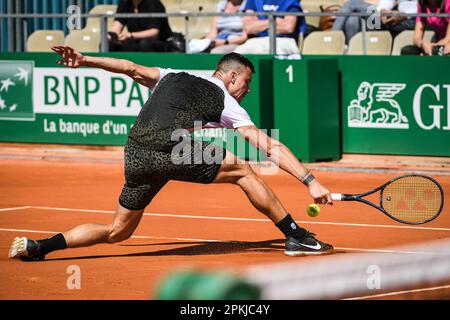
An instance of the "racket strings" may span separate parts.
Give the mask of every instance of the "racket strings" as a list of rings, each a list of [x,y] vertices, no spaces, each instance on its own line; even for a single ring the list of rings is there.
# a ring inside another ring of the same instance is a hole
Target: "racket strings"
[[[435,217],[439,212],[441,208],[442,198],[441,190],[432,180],[419,176],[407,176],[394,181],[383,189],[382,198],[382,205],[388,214],[399,220],[415,223],[425,222]]]

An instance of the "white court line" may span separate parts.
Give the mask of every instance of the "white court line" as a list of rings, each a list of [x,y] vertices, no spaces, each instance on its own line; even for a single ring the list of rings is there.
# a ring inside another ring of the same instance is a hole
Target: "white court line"
[[[11,211],[15,210],[28,209],[33,207],[31,206],[21,206],[23,207],[18,207],[4,208],[0,208],[0,212],[5,211]]]
[[[450,285],[444,285],[446,286],[442,286],[427,288],[417,289],[401,291],[385,293],[383,294],[372,295],[356,297],[343,299],[344,300],[360,300],[373,298],[390,296],[403,294],[420,292],[437,290],[450,288]]]
[[[33,233],[51,234],[56,234],[59,232],[53,231],[43,231],[35,230],[17,229],[12,229],[0,228],[0,231],[11,232],[16,232]]]
[[[437,287],[417,289],[385,293],[383,294],[356,297],[344,299],[345,300],[358,300],[374,298],[379,297],[384,297],[403,294],[410,293],[439,290],[442,289],[450,288],[450,285]],[[142,239],[167,240],[171,240],[193,242],[191,241],[200,242],[227,242],[229,241],[219,240],[204,239],[186,238],[156,237],[148,236],[131,236],[131,238]],[[390,253],[413,254],[431,254],[431,252],[398,251],[394,250],[376,249],[343,248],[336,247],[336,249],[341,250],[346,250],[364,252],[380,253],[384,253],[388,252]],[[0,228],[0,231],[13,232],[35,233],[48,234],[55,234],[60,232],[54,231],[31,230],[21,229],[10,229]]]
[[[173,238],[165,237],[147,236],[131,236],[131,238],[141,239],[145,239],[164,240],[173,240],[191,242],[191,241],[198,242],[227,242],[229,241],[219,240],[204,239],[188,238]]]
[[[406,226],[386,225],[364,224],[349,223],[329,222],[319,222],[296,220],[298,222],[302,224],[334,225],[360,227],[390,228],[399,229],[431,230],[436,231],[450,231],[450,228],[423,227],[415,226]],[[272,222],[268,219],[247,218],[227,217],[208,216],[186,215],[169,214],[149,213],[144,213],[144,216],[170,217],[179,218],[199,219],[220,220],[244,221],[261,222]],[[85,212],[104,213],[113,214],[116,212],[112,211],[103,210],[83,209],[65,208],[47,207],[33,206],[29,208],[32,208],[45,210],[64,211],[72,211]]]
[[[351,248],[335,247],[335,249],[340,250],[348,251],[367,252],[386,253],[393,253],[412,254],[425,254],[423,255],[430,254],[434,254],[434,252],[420,251],[407,251],[399,250],[379,249],[364,249],[360,248],[354,249],[356,248]]]
[[[167,237],[145,236],[140,236],[134,235],[136,236],[131,236],[131,238],[142,239],[163,240],[173,240],[191,242],[191,241],[202,242],[228,242],[230,241],[220,240],[205,239],[187,238],[173,238]],[[52,234],[56,234],[61,232],[59,231],[46,231],[38,230],[18,229],[14,229],[0,228],[0,231],[9,232],[16,232],[31,233]]]
[[[103,210],[85,209],[66,208],[52,207],[33,206],[29,207],[31,208],[45,210],[64,211],[75,211],[84,212],[103,213],[114,214],[115,212],[116,211],[108,210]]]
[[[361,227],[368,227],[385,228],[389,228],[408,229],[423,230],[444,231],[450,231],[450,228],[425,227],[411,226],[400,226],[388,225],[366,224],[347,223],[331,222],[317,222],[303,221],[299,221],[297,222],[308,224],[306,223],[313,224],[334,225],[348,226]]]
[[[142,239],[161,240],[171,240],[191,242],[193,241],[198,242],[233,242],[238,243],[242,242],[245,243],[245,241],[216,240],[210,239],[183,238],[175,237],[167,237],[145,236],[139,236],[135,235],[130,238]],[[335,249],[340,250],[354,251],[358,252],[375,253],[389,253],[412,254],[433,254],[433,252],[413,251],[392,250],[380,249],[371,249],[353,248],[349,248],[335,247]],[[9,232],[37,233],[48,234],[56,234],[61,232],[53,231],[27,230],[25,229],[12,229],[0,228],[0,231]]]

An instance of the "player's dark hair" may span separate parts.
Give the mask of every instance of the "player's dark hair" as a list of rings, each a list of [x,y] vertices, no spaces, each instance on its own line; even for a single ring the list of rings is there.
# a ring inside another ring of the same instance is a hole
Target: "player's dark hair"
[[[219,71],[227,72],[232,65],[234,64],[238,64],[248,68],[253,72],[251,73],[255,73],[255,69],[253,63],[248,59],[242,55],[234,52],[225,55],[220,59],[217,65],[216,70]]]

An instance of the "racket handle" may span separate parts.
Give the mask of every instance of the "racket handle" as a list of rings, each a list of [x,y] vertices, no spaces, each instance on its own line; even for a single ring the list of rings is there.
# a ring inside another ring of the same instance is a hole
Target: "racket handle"
[[[341,201],[342,199],[342,194],[336,193],[331,193],[331,197],[333,201]]]

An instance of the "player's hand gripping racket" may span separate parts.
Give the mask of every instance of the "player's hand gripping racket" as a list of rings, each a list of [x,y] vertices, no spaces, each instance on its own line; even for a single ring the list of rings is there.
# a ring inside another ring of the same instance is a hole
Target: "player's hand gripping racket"
[[[332,201],[358,201],[369,205],[379,210],[391,218],[399,222],[407,224],[421,224],[432,221],[439,215],[443,207],[443,192],[442,188],[437,181],[430,177],[419,175],[405,175],[393,179],[379,187],[365,193],[357,194],[345,194],[331,193]],[[379,201],[379,205],[362,198],[380,191]]]

